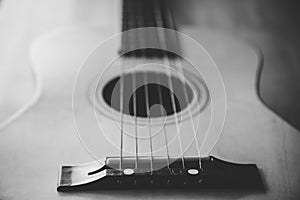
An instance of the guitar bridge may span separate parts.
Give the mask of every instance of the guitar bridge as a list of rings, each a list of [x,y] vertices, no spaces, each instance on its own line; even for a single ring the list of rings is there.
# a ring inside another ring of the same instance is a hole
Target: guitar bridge
[[[184,158],[185,167],[183,168],[181,159],[173,159],[169,165],[164,165],[167,159],[161,158],[153,158],[153,165],[156,166],[155,171],[149,168],[150,158],[139,159],[137,163],[135,158],[125,158],[123,162],[122,169],[119,168],[120,158],[107,158],[81,165],[73,166],[62,166],[60,170],[57,189],[59,191],[97,190],[110,189],[141,189],[167,188],[212,189],[246,189],[263,190],[264,186],[258,169],[255,164],[237,164],[224,161],[211,156],[205,158],[201,158],[201,169],[199,163],[199,158]]]

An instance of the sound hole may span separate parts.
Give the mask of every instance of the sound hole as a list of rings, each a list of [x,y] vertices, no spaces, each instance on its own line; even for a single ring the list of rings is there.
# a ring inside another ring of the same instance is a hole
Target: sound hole
[[[127,74],[123,76],[123,113],[133,116],[147,118],[147,108],[150,117],[159,117],[171,115],[179,112],[186,108],[193,98],[193,93],[191,88],[188,84],[184,84],[180,79],[174,76],[171,76],[172,88],[168,81],[171,78],[162,73],[151,72],[147,72],[147,74],[140,72],[133,74]],[[120,77],[118,76],[108,82],[103,89],[102,94],[105,101],[110,107],[121,112],[120,105]],[[136,86],[135,90],[133,86],[133,78]]]

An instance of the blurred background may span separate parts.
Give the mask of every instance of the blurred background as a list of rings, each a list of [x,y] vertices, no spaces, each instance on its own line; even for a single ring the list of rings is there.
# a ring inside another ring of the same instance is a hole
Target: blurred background
[[[180,26],[193,26],[213,28],[222,31],[238,35],[259,45],[265,55],[265,63],[261,80],[260,91],[265,104],[294,126],[300,130],[300,42],[299,38],[300,32],[300,3],[296,0],[284,1],[278,0],[172,0],[176,19]],[[33,40],[41,34],[60,26],[69,26],[78,23],[95,23],[94,15],[99,7],[105,7],[107,0],[0,0],[0,7],[0,120],[2,121],[30,98],[34,90],[32,73],[28,56],[28,49]],[[104,27],[112,22],[108,20],[103,21],[100,17],[98,24]],[[106,12],[112,12],[109,7]],[[101,12],[96,15],[101,17]],[[89,4],[95,4],[92,8]]]

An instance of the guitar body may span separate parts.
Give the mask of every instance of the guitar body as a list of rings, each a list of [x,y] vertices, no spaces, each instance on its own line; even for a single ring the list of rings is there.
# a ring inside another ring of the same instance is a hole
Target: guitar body
[[[300,195],[298,189],[300,185],[300,175],[299,164],[300,152],[297,148],[300,144],[300,133],[264,106],[260,100],[256,88],[262,66],[262,57],[257,50],[241,40],[213,30],[183,27],[179,30],[197,41],[207,50],[218,66],[224,81],[227,97],[227,115],[222,134],[210,154],[228,161],[243,163],[255,163],[261,171],[266,187],[266,192],[224,191],[172,191],[115,191],[79,192],[63,194],[57,192],[56,187],[58,167],[63,164],[78,164],[92,161],[93,157],[85,150],[75,131],[72,110],[72,89],[76,74],[82,62],[93,48],[115,32],[116,23],[109,27],[89,26],[78,26],[56,30],[41,37],[35,41],[31,50],[31,61],[38,69],[42,77],[43,85],[42,95],[38,103],[2,132],[0,165],[0,199],[7,199],[133,199],[147,198],[154,199],[209,199],[222,198],[231,199],[235,198],[252,199],[297,199]],[[108,144],[104,139],[98,143],[103,149],[103,156],[110,156],[110,152],[116,152],[115,146]],[[182,46],[183,51],[190,56],[197,56],[194,49],[187,46]],[[107,123],[102,125],[109,129],[113,119],[106,119]],[[114,52],[117,56],[118,48],[113,51],[109,50],[107,53]]]

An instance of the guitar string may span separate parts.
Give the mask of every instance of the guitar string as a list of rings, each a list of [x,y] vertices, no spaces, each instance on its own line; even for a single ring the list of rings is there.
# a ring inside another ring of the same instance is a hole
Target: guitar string
[[[135,123],[135,168],[138,169],[138,153],[138,145],[137,126],[137,103],[136,86],[136,72],[131,72],[135,74],[132,75],[133,76],[132,80],[133,96],[133,113],[135,120],[134,125]],[[130,60],[131,61],[136,61],[136,60],[138,57],[136,50],[131,51],[135,54],[132,56],[136,59],[130,59],[131,58],[131,54],[129,58]],[[135,27],[136,27],[140,24],[138,24],[137,16],[134,16],[134,24],[130,24]],[[151,153],[151,164],[150,169],[151,167],[151,173],[153,170],[153,157]],[[131,62],[130,67],[131,66],[134,67],[136,66],[137,62]],[[152,139],[151,134],[151,129],[149,126],[150,139]],[[136,3],[135,6],[135,10],[138,10],[137,5]],[[152,149],[152,140],[150,143],[150,148]],[[145,84],[145,89],[147,88]],[[148,98],[146,97],[145,99],[147,100]],[[146,107],[148,107],[147,104]],[[147,119],[150,120],[150,119],[151,118]],[[134,33],[136,33],[135,31]],[[152,152],[152,150],[150,151]],[[136,41],[137,43],[137,40]],[[134,76],[135,75],[135,78]],[[149,114],[148,115],[149,117]]]
[[[149,135],[150,156],[150,173],[152,174],[154,170],[153,169],[153,162],[154,164],[153,155],[153,143],[152,138],[151,121],[149,99],[149,93],[147,81],[147,72],[145,72],[143,76],[144,83],[145,101],[146,114],[147,118],[147,123]],[[135,17],[136,21],[136,27],[139,27],[143,25],[141,21],[138,20],[143,18],[136,15]],[[138,37],[137,42],[141,42],[141,46],[143,47],[144,44],[142,42],[143,42],[143,38]],[[141,58],[143,58],[143,56],[146,56],[145,52],[142,48],[141,50]],[[141,59],[143,64],[145,63],[146,59],[145,60]],[[140,32],[138,30],[137,32],[138,36]],[[140,6],[142,6],[141,4]]]
[[[135,168],[138,169],[138,142],[137,119],[137,99],[136,94],[133,90],[133,110],[134,121],[135,147]],[[135,62],[132,62],[131,55],[129,55],[127,59],[124,55],[122,59],[126,59],[124,60],[128,62],[124,62],[127,63],[121,66],[126,72],[127,68],[128,67],[135,66]],[[120,122],[122,123],[121,130],[121,164],[122,162],[123,142],[123,131],[124,133],[123,126],[123,120]],[[128,23],[124,25],[131,26],[134,24],[130,24],[129,19],[130,15],[129,12],[125,11],[127,16],[126,19],[129,21],[123,21],[123,23]],[[123,38],[123,47],[125,47],[125,43],[127,39],[127,44],[129,40],[129,34],[124,33],[126,34],[122,36],[127,36],[128,38]],[[133,73],[132,84],[133,89],[134,90],[136,86],[136,78],[134,78],[134,74]],[[125,6],[123,10],[130,9],[128,3],[128,1],[126,7]],[[124,110],[120,110],[122,113],[122,117],[124,114]],[[125,50],[125,54],[128,53],[130,54],[132,52],[126,52]],[[128,26],[126,31],[130,29]],[[120,94],[120,95],[124,96],[124,93]],[[123,89],[124,91],[124,86]]]
[[[135,168],[138,169],[138,143],[137,126],[137,122],[136,109],[137,103],[136,94],[134,90],[135,90],[136,84],[136,77],[135,79],[133,74],[132,76],[132,80],[133,96],[133,114],[135,122],[134,121],[135,131]]]
[[[167,134],[166,125],[167,124],[163,123],[163,132],[165,144],[166,149],[167,163],[167,168],[170,168],[170,160],[169,147]],[[164,116],[163,108],[162,107],[164,104],[162,96],[161,84],[161,79],[159,74],[157,74],[156,79],[158,86],[158,90],[159,102],[160,106],[161,104],[160,111],[161,116]],[[155,17],[153,14],[153,20],[155,21]],[[156,13],[152,13],[154,14]],[[154,8],[153,9],[154,11]]]
[[[138,169],[138,162],[139,158],[138,156],[139,152],[138,143],[138,137],[137,116],[137,98],[135,90],[136,84],[136,77],[135,72],[129,72],[133,74],[130,75],[129,73],[128,76],[132,76],[132,83],[131,81],[132,86],[132,90],[133,108],[133,112],[132,114],[134,118],[134,131],[135,149],[135,154],[134,152],[135,161],[134,166],[135,164],[135,169]],[[135,65],[134,59],[131,59],[131,57],[128,57],[128,64],[125,69],[126,70],[127,70],[128,66],[130,71],[130,67],[134,67]]]
[[[123,103],[123,97],[124,99],[123,95],[124,91],[122,90],[124,90],[123,86],[124,82],[123,84],[124,74],[126,73],[122,72],[120,78],[120,103],[121,119],[121,132],[120,147],[121,145],[120,150],[120,161],[119,165],[120,171],[122,170],[123,154],[123,120],[124,116]],[[126,60],[127,59],[125,59],[124,64]],[[125,67],[125,64],[124,65]],[[122,66],[121,67],[122,69]]]
[[[148,122],[150,141],[150,153],[151,153],[150,157],[151,157],[150,161],[151,173],[153,172],[153,150],[151,126],[150,122],[149,103],[149,93],[147,85],[145,84],[144,86],[145,92],[146,107],[147,113]],[[164,132],[165,142],[167,154],[167,167],[170,168],[170,162],[167,137],[166,134],[166,128],[164,123]],[[160,102],[162,102],[162,92],[160,86],[158,90],[158,91],[160,98]],[[144,55],[146,59],[146,56],[144,49],[141,49],[141,58],[143,58]],[[147,83],[147,73],[145,73],[144,76],[144,80],[146,84]],[[140,24],[139,20],[136,20],[137,23],[136,24],[138,28]],[[136,164],[137,162],[138,157],[136,151]],[[146,60],[147,59],[144,60],[142,59],[142,64],[144,64]],[[133,81],[133,88],[135,88],[135,81]],[[135,135],[136,139],[136,146],[137,144],[137,135]],[[139,38],[142,43],[143,39]],[[135,125],[136,127],[137,122],[135,120]],[[161,112],[163,115],[163,111],[161,108]],[[136,108],[136,103],[134,103],[135,105]],[[141,19],[140,16],[139,19]],[[136,55],[135,55],[136,57],[138,56]],[[133,97],[136,98],[136,97],[137,96]],[[159,78],[158,76],[157,78]],[[135,80],[134,78],[133,80]],[[136,115],[136,111],[135,114]],[[136,116],[135,117],[136,120]],[[137,168],[137,165],[136,166]]]
[[[146,108],[148,124],[149,129],[150,143],[150,154],[151,160],[150,164],[151,168],[151,174],[153,171],[153,148],[152,135],[151,126],[150,122],[151,122],[149,110],[150,109],[149,102],[149,91],[147,85],[144,85],[145,91]],[[170,168],[170,159],[168,147],[168,143],[166,129],[165,124],[163,124],[163,128],[165,144],[166,148],[167,158],[167,167]],[[142,59],[142,63],[144,64],[149,58],[146,54],[145,49],[141,49],[141,58],[144,58],[145,56],[145,60]],[[160,86],[158,86],[158,90],[159,102],[162,106],[163,105],[162,96],[162,92]],[[147,73],[144,74],[144,80],[146,84],[147,82]],[[159,79],[160,79],[158,75],[156,76],[158,84],[160,82]],[[163,117],[163,111],[161,107],[160,106],[160,110]],[[139,41],[143,42],[143,38],[139,38]],[[140,16],[139,19],[142,19]],[[144,24],[140,24],[138,25],[142,25]]]
[[[175,62],[172,60],[173,61],[175,66],[179,66],[176,68],[178,69],[180,74],[182,74],[182,78],[181,76],[178,78],[183,79],[180,81],[183,81],[183,87],[185,99],[187,103],[189,102],[189,99],[187,91],[187,82],[184,74],[183,67],[183,61],[180,59],[175,59],[174,58]],[[198,144],[196,131],[191,110],[191,108],[188,104],[188,110],[189,116],[191,122],[194,135],[193,134],[194,139],[193,140],[196,146],[198,156],[199,160],[198,161],[200,170],[201,168],[202,170],[201,155],[201,150],[200,152],[201,147],[199,147],[199,144]],[[172,8],[168,9],[167,9],[169,14],[168,17],[170,24],[172,24],[172,28],[175,30],[176,30],[176,26],[174,18],[170,9]],[[175,36],[177,41],[178,48],[179,50],[179,39],[177,34],[175,32]],[[169,4],[171,2],[168,0],[167,0]]]
[[[147,119],[149,135],[150,139],[149,137],[150,149],[150,165],[151,173],[153,173],[153,150],[152,137],[151,124],[151,120],[149,110],[149,94],[147,80],[147,73],[148,72],[144,73],[144,77],[145,85],[144,83],[145,95],[145,103]]]
[[[120,132],[120,155],[119,170],[122,171],[123,163],[123,120],[124,116],[123,103],[123,99],[124,91],[123,84],[125,72],[125,67],[128,61],[126,61],[128,60],[123,58],[122,60],[121,67],[121,72],[122,72],[119,80],[120,84],[120,110],[121,114],[120,118],[121,123]],[[122,37],[122,44],[123,48],[125,46],[124,44],[125,40],[124,37],[127,36],[123,34]],[[123,12],[124,12],[126,8],[125,5],[124,0],[123,2]],[[123,13],[123,19],[124,21],[124,14],[128,14],[127,13]],[[123,67],[124,65],[124,68]]]
[[[164,122],[163,125],[164,139],[166,148],[167,160],[167,167],[170,168],[170,160],[169,151],[168,142],[167,135],[166,126]],[[159,75],[155,76],[157,77],[158,88],[159,102],[162,106],[163,105],[163,101],[161,87],[161,81]],[[162,107],[160,107],[161,114],[163,117],[163,111]]]
[[[138,153],[139,155],[138,146],[138,140],[137,117],[137,104],[136,87],[136,73],[133,69],[132,80],[133,103],[133,109],[134,123],[135,141],[135,168],[138,169]],[[130,67],[135,67],[136,62],[131,62]],[[130,59],[130,57],[129,56],[130,61],[136,60],[134,59]],[[135,20],[135,24],[136,26],[136,22]],[[135,19],[136,21],[136,16]],[[134,75],[135,74],[135,77]]]
[[[176,131],[178,139],[179,139],[179,146],[181,153],[181,157],[182,165],[183,169],[185,169],[185,165],[184,154],[182,147],[181,137],[180,136],[179,131],[179,127],[177,111],[174,96],[172,92],[173,92],[173,87],[171,71],[169,70],[172,70],[168,68],[165,72],[167,74],[168,78],[168,84],[170,88],[170,92],[171,102],[174,113],[174,115],[176,126],[177,131]],[[155,19],[156,27],[163,27],[164,24],[163,23],[162,12],[159,3],[155,0],[155,3],[157,11],[161,13],[159,15],[155,14]],[[157,29],[159,42],[161,45],[163,50],[167,49],[166,48],[166,44],[165,37],[163,31],[160,30],[162,29]],[[171,67],[170,64],[168,54],[164,54],[163,57],[163,64],[169,66],[167,67]]]
[[[137,125],[138,121],[137,114],[137,103],[136,86],[136,72],[131,72],[132,74],[132,84],[133,94],[132,92],[133,98],[133,109],[134,123],[134,127],[135,137],[134,135],[135,141],[135,169],[138,169],[139,152],[138,147],[138,136]],[[132,61],[136,61],[136,59],[132,59],[131,56],[137,58],[137,54],[135,50],[131,51],[130,50],[129,48],[129,52],[125,52],[130,54],[132,55],[128,55],[128,60],[131,61],[128,66],[131,67],[135,67],[137,63]],[[127,30],[129,30],[137,25],[137,21],[135,16],[134,19],[134,24],[128,21],[127,24],[127,26],[134,26],[132,27],[127,27]],[[127,17],[127,19],[132,16],[127,16],[129,15],[130,15],[128,11],[127,13],[126,11]],[[129,40],[129,34],[128,35],[127,44]],[[137,5],[132,5],[135,6]],[[134,53],[133,55],[131,54]]]
[[[146,99],[145,97],[146,102],[146,106],[148,122],[149,132],[150,136],[150,140],[151,166],[151,171],[153,171],[153,154],[152,139],[150,121],[149,104],[149,100],[148,87],[144,84]],[[167,151],[168,163],[168,168],[170,163],[169,159],[168,144],[166,134],[166,127],[164,126],[165,139]],[[175,115],[175,120],[177,117],[174,97],[171,92],[170,97],[171,95],[172,104]],[[137,128],[136,128],[135,128],[136,148],[136,168],[137,166],[138,153],[137,142]],[[135,122],[135,126],[137,127],[136,108],[136,96],[134,96],[134,110]],[[172,82],[170,73],[168,75],[169,79],[168,80],[172,91],[173,89]],[[185,168],[182,147],[181,148],[181,153],[183,168]],[[122,120],[121,141],[124,141],[123,140],[123,116],[121,122]],[[164,57],[163,59],[165,64],[166,62],[170,63],[169,60]],[[124,91],[123,80],[123,78],[121,81],[121,87]],[[178,121],[176,119],[177,132],[178,135]],[[162,101],[161,95],[161,91],[159,91],[160,101]],[[121,102],[121,109],[123,113],[123,102]],[[181,147],[181,143],[180,136],[178,136],[179,138],[180,145]],[[134,80],[136,79],[133,79],[133,87],[135,87]],[[121,149],[123,149],[123,142],[122,142]],[[144,79],[146,79],[147,78],[146,73]],[[158,36],[162,36],[159,34],[158,32]],[[121,96],[122,100],[124,99]],[[156,17],[156,21],[158,21],[157,19]],[[122,154],[121,152],[121,156],[122,158]],[[123,96],[122,92],[121,95]],[[159,89],[161,89],[160,86]]]

